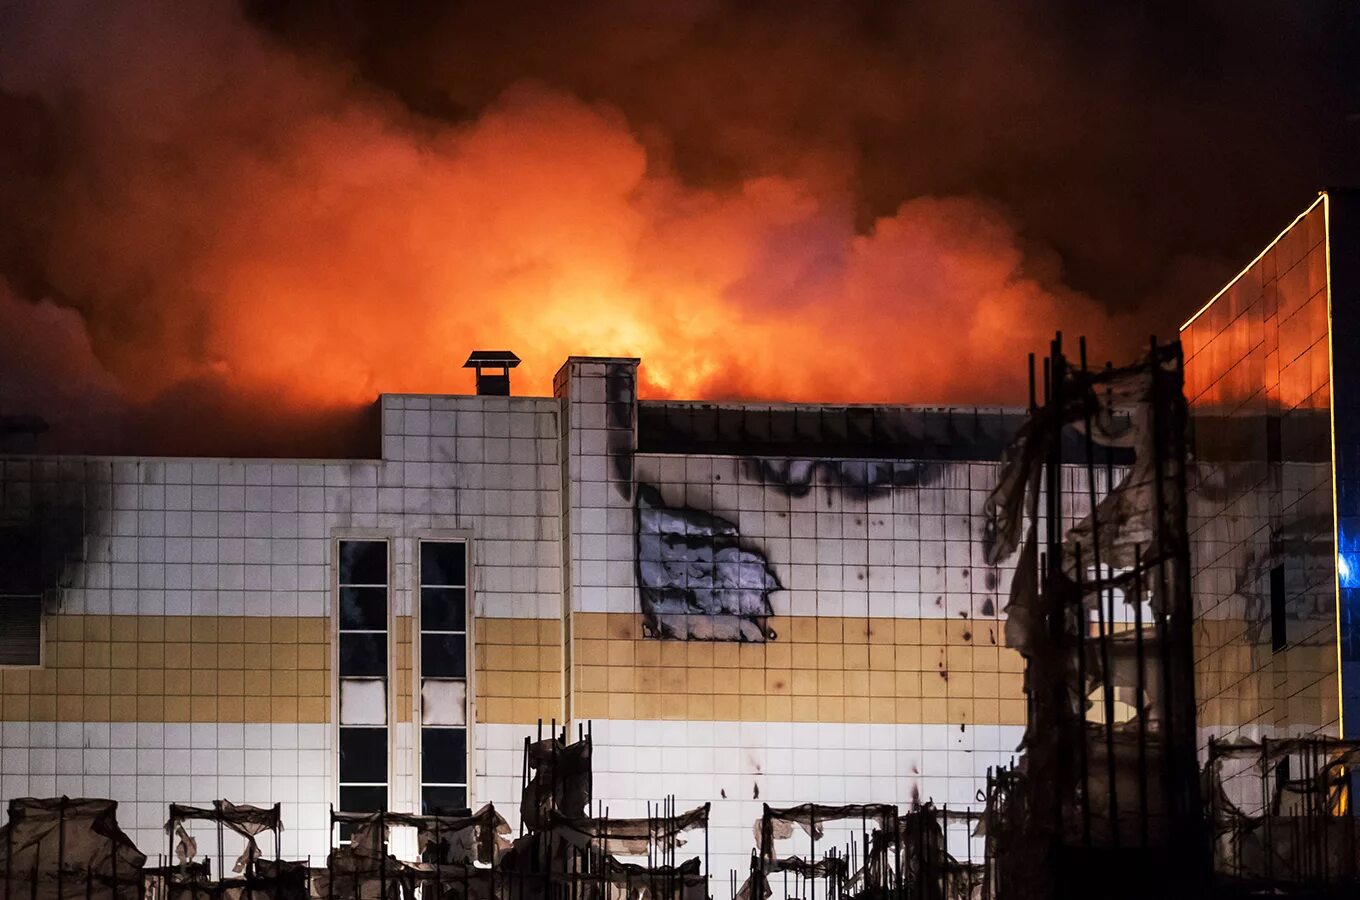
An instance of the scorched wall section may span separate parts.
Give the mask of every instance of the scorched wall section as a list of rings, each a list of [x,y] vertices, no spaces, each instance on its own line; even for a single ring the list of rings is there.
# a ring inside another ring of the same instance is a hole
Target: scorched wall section
[[[321,856],[326,850],[327,804],[338,799],[335,608],[337,540],[385,541],[390,551],[390,634],[384,646],[387,680],[375,708],[389,725],[388,797],[392,808],[415,809],[420,759],[411,723],[421,715],[412,648],[418,539],[467,540],[470,548],[472,800],[514,809],[516,794],[496,794],[486,776],[489,754],[518,740],[539,717],[560,716],[561,528],[557,403],[526,398],[386,396],[382,399],[384,458],[378,462],[54,458],[6,458],[0,515],[5,525],[41,525],[56,509],[79,510],[80,532],[53,576],[66,586],[49,594],[43,664],[40,668],[0,668],[0,802],[27,795],[105,796],[119,801],[123,826],[145,852],[162,851],[168,802],[209,805],[216,797],[257,804],[283,803],[285,854]]]
[[[1026,710],[1021,657],[1005,645],[1003,607],[1011,569],[984,564],[984,501],[996,475],[996,460],[1018,417],[1002,411],[712,405],[610,403],[630,396],[636,361],[578,360],[559,373],[559,391],[573,423],[593,415],[599,432],[573,441],[567,493],[571,521],[570,702],[574,720],[594,722],[596,797],[616,815],[646,815],[648,803],[674,793],[681,808],[713,801],[713,870],[744,869],[762,804],[927,800],[958,806],[974,804],[987,767],[1009,760],[1022,736]],[[816,425],[778,435],[779,420],[848,420],[864,413],[902,426],[869,425],[858,434]],[[754,427],[704,432],[673,424],[691,413],[715,422],[748,413]],[[673,425],[662,437],[644,430],[665,416]]]

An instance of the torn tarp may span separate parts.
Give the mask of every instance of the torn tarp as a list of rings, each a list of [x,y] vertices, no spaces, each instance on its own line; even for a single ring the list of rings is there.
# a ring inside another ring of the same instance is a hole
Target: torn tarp
[[[691,858],[677,865],[660,865],[648,867],[642,865],[611,860],[603,877],[609,885],[608,897],[617,897],[621,900],[705,900],[708,896],[708,879],[701,871],[699,858]],[[595,876],[591,875],[588,879],[593,880]]]
[[[610,854],[639,855],[647,853],[649,847],[659,846],[665,850],[684,845],[683,832],[706,827],[709,820],[710,804],[706,804],[673,816],[642,818],[569,818],[553,814],[550,818],[552,830],[564,840],[579,848],[594,846]]]
[[[998,481],[985,504],[987,523],[986,560],[994,566],[1013,554],[1024,534],[1026,549],[1037,540],[1035,533],[1044,468],[1064,429],[1089,430],[1092,446],[1133,451],[1133,464],[1121,468],[1122,477],[1085,517],[1065,534],[1062,570],[1072,579],[1092,583],[1095,576],[1077,572],[1077,559],[1090,568],[1098,557],[1103,566],[1119,570],[1131,568],[1137,551],[1147,568],[1172,557],[1184,538],[1183,460],[1176,436],[1182,432],[1185,412],[1178,355],[1163,348],[1137,364],[1088,372],[1065,366],[1061,409],[1048,406],[1036,410],[1006,448]],[[1012,585],[1010,603],[1022,609],[1034,607],[1034,599],[1024,593],[1038,588],[1018,579]],[[1099,541],[1094,540],[1098,522]]]
[[[371,852],[366,849],[352,845],[335,848],[328,856],[325,868],[312,870],[311,893],[313,898],[332,898],[348,900],[410,900],[414,895],[414,887],[419,874],[417,868],[407,864],[384,852]]]
[[[3,896],[35,900],[141,900],[141,871],[146,859],[117,824],[115,801],[100,799],[74,799],[63,797],[47,799],[19,798],[10,802],[8,823],[0,830],[0,877]]]
[[[886,830],[897,820],[898,808],[892,804],[857,804],[835,805],[807,803],[791,807],[777,808],[766,805],[761,818],[756,823],[756,840],[762,856],[768,859],[775,859],[773,841],[791,837],[795,824],[815,840],[823,836],[823,827],[827,822],[860,820],[874,823]]]
[[[1104,588],[1128,589],[1136,555],[1146,573],[1162,563],[1172,562],[1184,542],[1183,447],[1176,436],[1183,433],[1184,413],[1179,354],[1174,346],[1160,348],[1135,365],[1091,371],[1062,367],[1061,407],[1050,404],[1036,410],[1007,447],[998,480],[987,501],[987,562],[997,564],[1021,548],[1007,606],[1006,643],[1032,662],[1050,653],[1053,635],[1046,623],[1051,613],[1081,602],[1091,608]],[[1039,509],[1044,472],[1068,427],[1084,433],[1088,430],[1093,447],[1134,451],[1132,464],[1119,470],[1123,477],[1062,537],[1060,565],[1050,569],[1046,590],[1064,596],[1040,597]],[[1162,594],[1174,589],[1173,579],[1145,578],[1141,584],[1157,612],[1167,608]],[[1080,709],[1097,668],[1087,666],[1088,685],[1074,688],[1069,713]],[[1031,672],[1035,678],[1066,678],[1070,673],[1063,667]]]
[[[570,744],[560,737],[554,736],[526,745],[527,765],[534,774],[522,791],[521,816],[526,826],[536,829],[548,828],[553,813],[572,819],[585,818],[589,810],[592,789],[591,742],[589,738]]]
[[[428,861],[446,864],[461,864],[467,862],[492,863],[500,851],[508,847],[509,825],[489,802],[469,816],[421,815],[388,811],[369,813],[333,812],[333,822],[350,825],[351,831],[351,845],[371,854],[384,848],[391,827],[413,827],[417,833],[417,846],[422,857]]]
[[[255,836],[265,831],[280,832],[283,828],[279,804],[269,807],[260,807],[244,804],[234,804],[224,799],[215,801],[211,808],[196,807],[178,804],[170,804],[170,816],[165,826],[165,831],[172,836],[179,832],[183,835],[181,842],[189,849],[188,842],[183,840],[188,837],[180,827],[183,822],[194,820],[218,823],[246,839],[246,848],[236,862],[232,870],[238,874],[245,872],[260,855]]]
[[[1287,885],[1327,885],[1342,893],[1353,892],[1356,875],[1360,870],[1360,844],[1356,843],[1354,773],[1360,765],[1360,742],[1319,736],[1302,736],[1258,741],[1243,738],[1211,741],[1203,774],[1212,829],[1215,872],[1240,883]]]

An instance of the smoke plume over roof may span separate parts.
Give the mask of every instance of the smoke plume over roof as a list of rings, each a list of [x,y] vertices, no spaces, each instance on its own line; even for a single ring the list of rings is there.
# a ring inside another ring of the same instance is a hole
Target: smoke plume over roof
[[[1091,336],[1098,359],[1122,354],[1173,328],[1325,184],[1356,179],[1355,15],[1344,3],[1195,3],[1189,5],[927,3],[531,2],[501,4],[145,0],[33,3],[0,6],[0,413],[43,414],[48,448],[136,452],[342,454],[356,452],[357,414],[382,391],[468,391],[461,362],[474,346],[508,346],[523,356],[515,391],[548,392],[552,371],[568,353],[643,356],[643,395],[959,403],[1019,402],[1025,356],[1058,328]]]

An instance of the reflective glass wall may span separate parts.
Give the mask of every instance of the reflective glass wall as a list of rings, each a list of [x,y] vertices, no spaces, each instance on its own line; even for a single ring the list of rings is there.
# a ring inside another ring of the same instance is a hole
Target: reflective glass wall
[[[1182,330],[1192,427],[1192,557],[1196,606],[1196,671],[1200,729],[1205,742],[1212,736],[1270,737],[1317,732],[1335,734],[1340,730],[1333,498],[1326,202],[1321,198]]]
[[[1330,279],[1333,400],[1336,494],[1338,612],[1343,693],[1342,721],[1347,738],[1360,736],[1360,191],[1329,191],[1326,202]]]

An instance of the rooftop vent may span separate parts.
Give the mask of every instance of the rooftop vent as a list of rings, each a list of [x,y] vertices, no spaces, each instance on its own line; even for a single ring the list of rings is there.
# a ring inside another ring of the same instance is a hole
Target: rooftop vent
[[[503,350],[480,350],[472,352],[463,368],[474,368],[476,375],[476,394],[480,396],[510,396],[509,369],[519,366],[520,360],[513,352]]]

